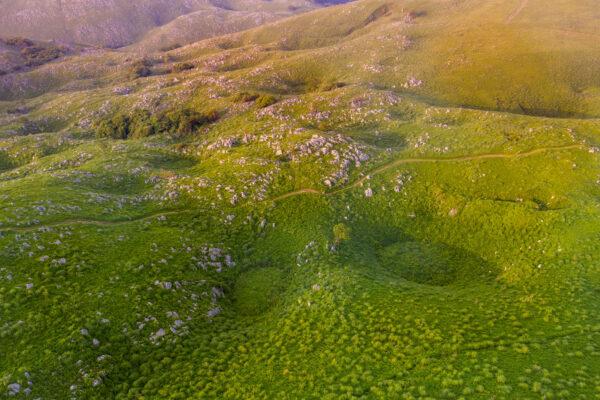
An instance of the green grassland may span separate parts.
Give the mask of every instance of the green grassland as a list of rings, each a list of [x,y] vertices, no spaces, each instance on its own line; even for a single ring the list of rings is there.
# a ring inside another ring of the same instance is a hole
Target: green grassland
[[[0,76],[0,393],[10,398],[95,399],[600,399],[600,91],[598,11],[593,1],[500,1],[494,0],[410,1],[359,0],[167,51],[144,54],[100,49],[69,55],[43,65]],[[154,116],[141,119],[147,134],[118,139],[98,135],[98,122],[114,117],[135,119],[137,109]],[[218,115],[217,120],[189,122],[176,110]]]

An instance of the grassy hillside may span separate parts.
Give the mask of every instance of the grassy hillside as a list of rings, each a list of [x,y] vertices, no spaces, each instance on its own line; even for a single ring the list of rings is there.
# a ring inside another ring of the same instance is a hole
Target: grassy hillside
[[[288,19],[250,31],[196,44],[170,53],[176,61],[190,61],[200,66],[218,59],[221,72],[227,72],[232,76],[243,75],[250,67],[265,71],[252,78],[252,84],[259,89],[274,91],[304,86],[308,77],[319,81],[338,80],[347,83],[370,84],[376,87],[419,96],[431,104],[501,110],[524,114],[557,117],[598,117],[600,73],[597,68],[600,52],[593,25],[582,23],[577,34],[568,29],[581,14],[593,18],[598,12],[589,4],[578,2],[570,15],[558,6],[549,8],[532,1],[507,23],[507,19],[519,8],[488,1],[463,3],[453,6],[442,7],[436,2],[398,2],[391,4],[378,0],[347,4]],[[9,99],[12,93],[38,95],[45,90],[38,85],[23,86],[23,80],[35,82],[40,74],[52,74],[57,83],[62,80],[60,67],[56,66],[19,78],[4,78],[0,95]],[[525,17],[533,13],[535,21],[558,21],[550,31],[545,25],[529,22]],[[155,37],[149,36],[150,43],[160,41],[158,30]],[[90,65],[82,59],[82,68],[89,69]]]
[[[101,45],[115,48],[131,44],[153,28],[163,26],[181,16],[201,10],[219,8],[220,12],[253,10],[272,13],[281,12],[303,12],[322,5],[308,0],[170,0],[146,0],[133,2],[124,0],[19,0],[7,2],[0,2],[0,37],[17,35],[40,40],[60,40],[91,45]],[[214,23],[209,18],[194,26],[203,29],[204,23]],[[239,30],[253,26],[241,20]],[[221,32],[228,33],[235,30],[234,24]],[[235,12],[230,19],[235,20]],[[197,40],[208,36],[199,36]]]
[[[99,399],[597,399],[600,392],[600,269],[596,255],[600,250],[600,113],[597,33],[599,16],[592,1],[522,1],[470,0],[446,2],[361,0],[281,20],[249,31],[212,38],[169,51],[141,54],[125,50],[89,49],[0,78],[0,393],[14,398]]]
[[[200,40],[245,30],[286,17],[293,15],[297,10],[279,13],[255,11],[235,11],[214,7],[190,13],[179,17],[169,23],[151,30],[133,45],[129,46],[126,50],[144,53],[179,47],[185,44],[196,42]]]

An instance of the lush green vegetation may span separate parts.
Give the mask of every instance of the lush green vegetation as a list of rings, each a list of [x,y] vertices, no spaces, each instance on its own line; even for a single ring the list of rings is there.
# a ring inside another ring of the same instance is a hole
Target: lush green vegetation
[[[276,103],[277,99],[273,96],[268,94],[262,94],[264,95],[259,95],[255,100],[256,105],[260,108],[264,108],[272,105]]]
[[[176,134],[189,134],[206,124],[216,121],[218,118],[218,112],[214,110],[206,113],[202,113],[194,110],[184,108],[165,112],[164,111],[153,115],[146,110],[140,109],[135,109],[130,115],[120,112],[97,119],[92,125],[95,130],[95,136],[99,138],[125,139],[130,138],[135,139],[139,139],[156,134],[163,134],[167,133]]]
[[[238,102],[242,102],[242,103],[255,101],[259,98],[259,94],[250,93],[246,92],[240,92],[242,93],[238,93],[233,97],[233,101]]]
[[[0,395],[13,398],[144,399],[598,399],[600,391],[600,266],[600,125],[593,27],[599,18],[593,3],[566,1],[552,5],[531,2],[515,15],[519,2],[429,2],[362,0],[249,31],[176,49],[158,66],[159,53],[143,59],[125,51],[100,50],[2,77],[0,115]],[[154,69],[152,74],[129,79],[132,68]],[[579,34],[567,28],[576,21]]]

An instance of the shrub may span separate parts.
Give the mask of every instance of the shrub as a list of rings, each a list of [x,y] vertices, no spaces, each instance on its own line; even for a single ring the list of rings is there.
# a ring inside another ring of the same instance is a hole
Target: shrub
[[[309,92],[317,91],[321,85],[321,82],[317,79],[313,77],[307,77],[304,83],[306,87],[306,91]]]
[[[207,118],[207,121],[210,123],[217,121],[219,118],[219,114],[217,110],[211,110],[205,114]]]
[[[345,84],[341,82],[331,82],[333,83],[328,83],[324,84],[321,88],[322,91],[330,91],[337,88],[340,88],[345,86]]]
[[[97,119],[93,124],[96,137],[101,138],[124,139],[130,138],[136,139],[145,137],[160,133],[165,133],[182,134],[191,133],[201,126],[217,120],[219,116],[217,111],[210,111],[206,113],[201,113],[194,110],[186,109],[179,109],[166,112],[160,112],[152,116],[148,110],[136,109],[129,115],[118,113]]]
[[[255,101],[255,103],[259,108],[263,108],[267,107],[276,103],[278,101],[271,95],[267,94],[263,94],[263,95],[258,96]]]
[[[411,10],[413,9],[409,10],[408,11],[404,18],[404,22],[409,23],[416,19],[417,18],[426,15],[426,12],[422,11],[423,12],[418,12],[415,10]]]
[[[95,136],[99,138],[126,139],[129,134],[129,127],[130,121],[129,117],[122,113],[118,113],[108,117],[102,118],[94,121],[93,126],[95,129]]]
[[[133,65],[138,66],[152,67],[154,63],[153,62],[151,59],[147,58],[143,58],[134,62]]]
[[[258,94],[253,94],[246,92],[242,92],[237,94],[233,97],[234,102],[238,102],[238,103],[255,101],[259,96]]]
[[[171,123],[171,127],[168,132],[180,134],[190,133],[196,128],[200,126],[206,122],[201,114],[195,111],[190,110],[187,109],[177,110],[166,114]]]
[[[178,73],[195,68],[195,67],[193,64],[184,62],[183,63],[179,63],[172,67],[171,72],[176,73]]]
[[[155,127],[152,123],[152,117],[149,111],[140,109],[135,109],[129,119],[128,136],[132,138],[137,139],[153,135],[156,131],[155,132]]]
[[[333,227],[333,231],[335,238],[335,245],[339,244],[341,240],[349,240],[350,238],[351,229],[343,223],[339,223],[341,224],[338,224]]]
[[[32,40],[21,37],[13,37],[2,41],[6,44],[21,49],[21,54],[25,59],[25,66],[38,66],[49,62],[66,54],[66,49],[52,45],[43,46],[35,44]]]
[[[146,77],[151,75],[151,71],[148,67],[140,66],[135,66],[130,70],[129,77],[131,79],[135,79],[143,77]]]
[[[182,134],[190,133],[201,126],[214,121],[218,118],[218,114],[214,111],[207,113],[201,113],[193,110],[185,109],[181,109],[179,110],[171,111],[165,115],[169,129],[165,130],[171,133]]]
[[[137,79],[137,78],[150,76],[152,72],[150,68],[153,64],[151,60],[145,58],[136,61],[131,65],[129,75],[129,79]]]
[[[6,75],[8,73],[6,71],[2,70],[0,70],[0,76]]]
[[[63,51],[57,48],[53,47],[44,47],[36,45],[24,48],[21,53],[26,60],[25,64],[28,66],[39,66],[58,58],[64,55]]]
[[[22,50],[35,44],[29,39],[21,37],[17,37],[12,37],[5,40],[4,39],[4,43],[11,46],[16,47]]]

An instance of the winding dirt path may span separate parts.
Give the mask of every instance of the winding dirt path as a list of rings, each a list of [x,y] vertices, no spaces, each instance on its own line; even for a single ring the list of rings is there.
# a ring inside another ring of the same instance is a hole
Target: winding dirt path
[[[276,201],[295,196],[304,194],[333,195],[349,190],[363,183],[372,176],[402,164],[431,162],[432,163],[448,163],[463,162],[482,159],[510,159],[530,156],[547,151],[558,151],[578,148],[582,148],[582,145],[566,145],[568,146],[546,147],[535,149],[525,153],[503,154],[485,154],[444,159],[442,158],[415,158],[399,159],[382,166],[372,171],[367,175],[347,186],[331,192],[323,192],[311,188],[307,188],[283,194],[271,199],[271,201]],[[32,226],[20,227],[0,227],[0,232],[23,232],[65,225],[76,224],[89,224],[101,226],[116,226],[149,220],[162,216],[172,215],[193,212],[198,210],[190,209],[182,209],[182,210],[162,212],[140,218],[121,221],[105,221],[97,220],[75,219]]]
[[[528,2],[528,0],[522,0],[520,5],[504,22],[504,24],[509,24],[523,9],[527,4]]]
[[[314,189],[308,188],[307,189],[303,189],[296,191],[287,193],[276,197],[270,200],[275,201],[277,201],[285,198],[302,194],[309,194],[307,193],[315,194],[325,194],[324,192],[318,191]]]
[[[162,216],[163,216],[194,212],[196,210],[188,209],[184,209],[175,211],[162,212],[139,218],[117,221],[87,220],[89,219],[74,219],[61,221],[38,225],[19,227],[0,227],[0,232],[14,231],[15,232],[23,232],[49,228],[65,225],[78,224],[88,224],[102,226],[115,226],[137,222],[141,222],[153,219]]]
[[[427,158],[421,158],[399,159],[374,170],[369,174],[348,186],[327,194],[336,194],[353,188],[365,182],[369,177],[401,164],[429,162],[434,163],[462,162],[483,159],[489,159],[496,158],[507,159],[531,156],[546,151],[557,151],[577,148],[581,148],[581,145],[568,145],[570,146],[550,147],[546,147],[535,149],[525,153],[503,154],[486,154],[445,159]]]

